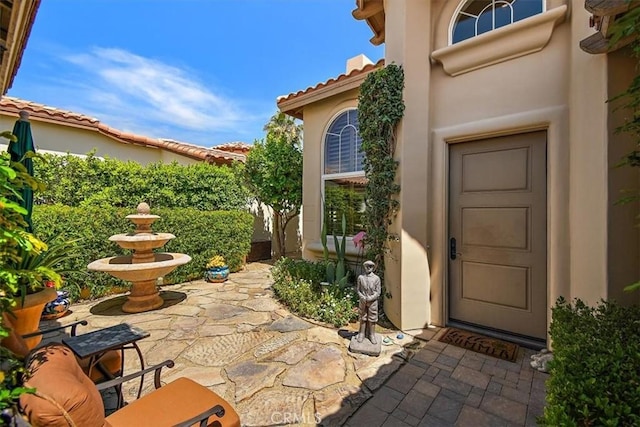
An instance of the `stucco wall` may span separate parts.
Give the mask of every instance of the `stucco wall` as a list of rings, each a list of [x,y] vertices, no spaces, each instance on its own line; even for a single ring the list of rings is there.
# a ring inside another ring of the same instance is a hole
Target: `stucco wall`
[[[388,270],[387,283],[398,288],[401,296],[431,296],[424,308],[412,303],[386,301],[385,307],[394,323],[403,328],[423,327],[425,319],[440,326],[446,322],[447,244],[448,213],[447,186],[448,144],[496,135],[515,133],[535,129],[546,129],[548,137],[548,302],[551,307],[558,296],[582,298],[592,303],[608,294],[607,262],[614,253],[632,249],[632,254],[637,252],[637,239],[615,240],[622,248],[606,247],[613,237],[607,237],[607,231],[615,231],[619,225],[607,227],[610,212],[608,179],[610,166],[607,154],[611,125],[607,120],[607,61],[605,55],[594,56],[581,51],[578,43],[594,31],[588,27],[589,17],[582,1],[568,1],[564,22],[556,22],[549,41],[540,51],[452,76],[436,61],[428,62],[428,54],[438,47],[446,33],[457,2],[387,2],[386,43],[386,60],[404,65],[406,78],[405,99],[408,108],[401,128],[397,157],[401,164],[401,171],[427,164],[428,179],[420,179],[420,174],[401,172],[402,191],[411,197],[402,197],[403,207],[395,226],[402,238],[393,256],[401,266]],[[422,217],[406,211],[407,202],[420,202],[427,187],[427,206]],[[431,278],[424,277],[425,269],[415,258],[415,253],[421,254],[428,247]],[[627,255],[624,269],[638,271],[632,255]],[[547,13],[555,13],[550,9],[566,6],[563,1],[548,1]],[[424,240],[427,246],[415,245],[413,257],[406,257],[408,246]],[[433,32],[431,40],[422,31],[425,21],[430,22]],[[513,38],[504,38],[501,46],[519,42]],[[426,237],[419,234],[425,222],[427,226]],[[619,187],[627,177],[615,180]],[[425,90],[424,83],[427,79],[430,86]],[[426,128],[431,135],[424,138]]]
[[[93,149],[97,150],[94,154],[99,157],[108,157],[134,161],[144,165],[149,163],[161,161],[167,163],[174,161],[184,165],[193,164],[200,161],[156,148],[121,143],[94,130],[77,128],[39,121],[33,118],[30,122],[36,150],[41,150],[51,152],[64,153],[68,152],[73,154],[84,155]],[[0,130],[11,130],[17,118],[0,115]]]
[[[396,158],[399,163],[400,211],[391,228],[400,238],[390,246],[385,281],[392,298],[385,299],[385,312],[394,324],[403,329],[420,328],[430,324],[443,325],[447,323],[448,227],[448,152],[450,144],[537,130],[547,131],[547,322],[557,297],[581,298],[589,303],[608,297],[638,299],[621,293],[620,287],[639,278],[640,242],[638,228],[631,229],[638,213],[638,203],[623,207],[613,206],[621,188],[638,188],[638,171],[612,169],[612,164],[625,152],[624,137],[613,134],[622,115],[605,102],[622,89],[633,73],[633,63],[624,51],[610,55],[589,55],[580,49],[579,42],[593,33],[583,0],[547,0],[544,13],[510,28],[505,27],[484,38],[479,38],[452,50],[448,45],[449,24],[460,2],[451,0],[418,0],[394,1],[386,0],[385,62],[403,65],[405,76],[405,114],[398,131]],[[357,91],[336,92],[332,97],[304,106],[305,125],[303,246],[305,258],[318,257],[321,214],[320,183],[323,133],[332,116],[357,103]],[[496,55],[488,62],[486,42],[507,55]]]
[[[625,304],[640,304],[640,292],[625,292],[623,287],[640,280],[640,229],[638,225],[639,201],[623,204],[617,204],[621,199],[639,190],[639,170],[628,166],[620,167],[615,166],[623,156],[636,148],[634,139],[629,133],[617,134],[614,130],[624,122],[625,117],[629,115],[629,111],[618,109],[620,102],[613,102],[608,105],[609,125],[608,163],[609,167],[609,186],[608,251],[608,296]],[[630,57],[628,49],[612,53],[608,57],[608,78],[610,95],[619,94],[627,88],[633,77],[636,61]]]

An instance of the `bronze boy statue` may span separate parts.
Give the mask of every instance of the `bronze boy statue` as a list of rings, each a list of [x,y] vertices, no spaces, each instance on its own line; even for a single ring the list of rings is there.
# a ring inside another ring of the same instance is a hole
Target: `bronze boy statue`
[[[378,302],[381,292],[381,282],[379,277],[373,271],[376,264],[372,261],[368,260],[363,263],[365,274],[358,276],[357,283],[357,291],[359,299],[360,328],[357,337],[357,341],[361,343],[366,336],[373,345],[377,343],[375,335],[375,325],[378,320]]]

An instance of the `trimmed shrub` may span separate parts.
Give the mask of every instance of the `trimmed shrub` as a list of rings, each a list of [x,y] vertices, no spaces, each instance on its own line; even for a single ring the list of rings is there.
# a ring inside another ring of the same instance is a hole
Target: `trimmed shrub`
[[[314,262],[303,260],[295,260],[288,258],[282,258],[277,261],[272,270],[274,281],[273,290],[278,299],[292,311],[302,316],[334,325],[339,327],[357,319],[358,315],[358,299],[353,286],[341,287],[334,285],[320,287],[320,281],[324,280],[326,268],[324,262]]]
[[[35,175],[47,185],[47,189],[36,194],[35,204],[61,204],[70,206],[93,205],[135,208],[141,202],[147,202],[154,210],[161,207],[170,208],[190,208],[208,211],[221,210],[246,210],[249,194],[241,178],[234,171],[236,167],[220,166],[202,163],[185,166],[174,163],[169,164],[155,163],[144,166],[132,161],[123,161],[111,158],[99,159],[90,152],[86,159],[71,155],[61,156],[49,154],[42,154],[35,168]]]
[[[80,288],[90,288],[92,298],[109,294],[113,288],[129,287],[129,283],[100,272],[90,272],[85,268],[90,262],[102,258],[126,254],[128,252],[109,240],[110,235],[132,232],[135,226],[124,216],[136,212],[132,209],[115,208],[108,206],[96,206],[74,207],[58,205],[44,206],[34,206],[34,222],[36,235],[44,241],[80,239],[79,244],[81,248],[80,255],[61,267],[78,271],[67,275],[63,286],[70,291],[72,298],[77,299]],[[164,284],[171,284],[201,278],[208,260],[214,255],[223,255],[233,272],[242,267],[244,260],[250,249],[253,226],[253,218],[248,212],[234,211],[202,211],[186,208],[174,208],[172,209],[155,209],[151,212],[162,217],[152,225],[154,231],[172,233],[177,237],[168,243],[158,252],[173,252],[186,253],[192,257],[192,261],[178,268],[164,278]]]
[[[572,304],[561,298],[552,310],[552,320],[550,332],[554,348],[554,358],[550,365],[550,377],[547,382],[547,405],[539,422],[545,425],[560,426],[640,426],[640,306],[622,307],[614,302],[602,301],[595,307],[590,307],[578,299]]]

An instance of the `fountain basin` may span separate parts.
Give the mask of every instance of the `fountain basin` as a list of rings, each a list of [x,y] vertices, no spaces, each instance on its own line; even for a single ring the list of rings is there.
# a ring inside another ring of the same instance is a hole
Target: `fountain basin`
[[[191,261],[191,256],[180,253],[154,253],[154,262],[142,263],[132,263],[133,255],[118,256],[100,259],[92,262],[86,267],[90,270],[105,272],[115,277],[128,281],[134,282],[149,280],[154,280],[169,273],[179,266]]]
[[[138,233],[132,234],[119,234],[111,236],[109,240],[117,243],[122,248],[131,250],[148,251],[162,247],[170,240],[175,238],[175,235],[168,233]]]

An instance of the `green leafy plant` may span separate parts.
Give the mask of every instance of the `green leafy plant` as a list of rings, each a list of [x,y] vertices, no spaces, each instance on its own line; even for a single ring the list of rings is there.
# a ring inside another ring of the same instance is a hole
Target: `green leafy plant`
[[[68,265],[68,261],[79,255],[79,248],[77,244],[79,239],[67,241],[55,241],[49,244],[38,245],[30,250],[24,247],[20,248],[19,255],[19,260],[16,264],[11,266],[15,271],[18,276],[18,291],[16,295],[21,297],[23,304],[25,296],[42,290],[51,282],[55,288],[60,288],[63,281],[62,275],[76,271],[78,270],[66,268],[63,265]]]
[[[276,257],[284,256],[286,249],[285,242],[287,224],[298,215],[302,204],[302,175],[301,126],[296,124],[294,120],[283,113],[278,113],[272,117],[270,121],[265,127],[267,134],[264,140],[255,142],[253,147],[247,156],[244,172],[246,181],[258,201],[270,207],[273,211],[273,234],[275,241]]]
[[[640,306],[623,307],[613,302],[602,301],[594,307],[590,307],[580,300],[575,300],[572,304],[560,297],[552,311],[552,320],[550,332],[554,347],[554,359],[550,363],[550,376],[547,382],[547,404],[539,423],[551,426],[640,426]]]
[[[28,212],[20,205],[20,191],[24,186],[28,186],[35,190],[41,188],[41,184],[27,173],[25,167],[19,163],[12,162],[8,153],[4,152],[0,154],[0,339],[8,337],[9,331],[4,322],[11,314],[11,310],[17,304],[15,295],[19,288],[21,274],[14,266],[21,262],[22,255],[42,247],[44,243],[27,231],[27,224],[23,216]],[[6,410],[17,413],[17,402],[20,395],[33,390],[21,386],[20,379],[22,372],[22,362],[12,353],[4,347],[0,346],[0,411],[4,414]],[[15,140],[12,135],[5,132],[0,135]]]
[[[366,194],[365,228],[367,232],[366,242],[367,252],[365,256],[375,262],[380,276],[384,278],[384,255],[388,248],[388,241],[398,238],[389,233],[388,228],[399,208],[399,202],[395,196],[400,193],[400,187],[396,182],[397,162],[394,158],[396,142],[396,128],[404,113],[403,91],[404,87],[404,74],[401,67],[393,63],[385,67],[370,73],[361,85],[358,103],[359,131],[362,138],[362,149],[365,153],[364,168],[367,179]]]
[[[326,286],[320,286],[320,282],[325,278],[325,262],[314,262],[303,260],[295,260],[287,258],[282,258],[277,261],[272,270],[274,281],[273,289],[276,296],[293,312],[305,317],[331,324],[337,327],[343,326],[357,319],[358,298],[352,287],[343,287],[335,285]]]

